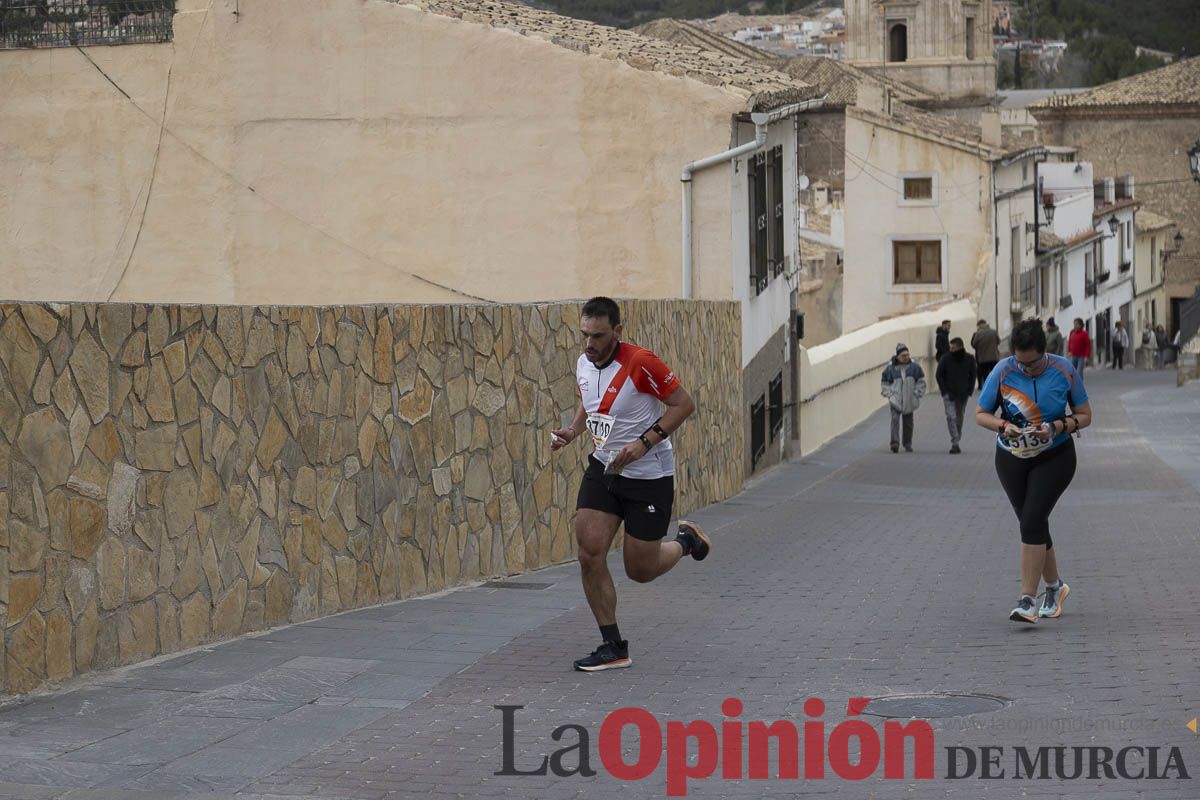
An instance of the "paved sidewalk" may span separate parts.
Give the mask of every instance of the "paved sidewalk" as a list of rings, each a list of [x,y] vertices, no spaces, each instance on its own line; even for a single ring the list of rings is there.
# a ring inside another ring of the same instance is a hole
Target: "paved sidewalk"
[[[1062,619],[1021,627],[1006,620],[1017,593],[1016,526],[992,469],[990,436],[973,426],[965,432],[962,456],[950,456],[940,403],[931,397],[917,415],[916,454],[889,454],[883,413],[808,459],[778,467],[735,498],[694,515],[715,537],[714,556],[702,564],[687,561],[652,585],[619,579],[621,631],[631,640],[634,668],[595,676],[571,671],[570,662],[595,646],[598,637],[571,564],[487,586],[352,612],[129,668],[0,709],[0,798],[78,798],[231,798],[586,797],[602,791],[655,799],[666,795],[664,765],[638,783],[609,778],[596,753],[601,721],[620,706],[640,706],[665,720],[722,722],[721,701],[734,695],[745,703],[741,720],[804,720],[803,700],[824,698],[827,735],[843,718],[845,699],[925,692],[976,692],[1005,700],[995,713],[932,720],[937,740],[934,781],[847,780],[724,780],[717,776],[688,783],[689,797],[833,796],[838,797],[1200,797],[1196,780],[1012,780],[1012,746],[1134,746],[1178,747],[1189,774],[1200,772],[1200,739],[1183,726],[1200,712],[1197,653],[1200,475],[1182,437],[1196,437],[1200,388],[1175,389],[1170,374],[1087,372],[1098,424],[1078,441],[1080,471],[1051,521],[1064,575],[1075,589]],[[516,716],[515,767],[528,770],[577,736],[551,739],[553,729],[571,723],[589,731],[592,777],[495,776],[503,762],[500,704],[525,706]],[[1004,746],[1006,780],[947,780],[945,747]],[[638,755],[629,738],[625,758]]]

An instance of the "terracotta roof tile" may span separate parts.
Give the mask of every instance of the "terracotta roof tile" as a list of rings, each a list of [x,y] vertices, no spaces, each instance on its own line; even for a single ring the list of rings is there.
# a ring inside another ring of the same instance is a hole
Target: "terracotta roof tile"
[[[1123,199],[1110,204],[1099,204],[1095,205],[1093,213],[1093,219],[1096,219],[1106,214],[1132,207],[1141,206],[1140,201],[1135,199]]]
[[[879,84],[891,90],[896,97],[902,100],[918,101],[931,100],[933,96],[917,87],[884,74],[869,73],[855,66],[826,57],[814,56],[783,57],[728,38],[694,23],[678,20],[660,19],[633,29],[645,35],[756,61],[816,87],[816,94],[826,96],[826,107],[838,107],[852,105],[856,102],[858,86],[864,81]]]
[[[1170,64],[1163,67],[1095,87],[1083,93],[1048,97],[1032,105],[1033,110],[1050,111],[1064,109],[1116,107],[1155,105],[1200,105],[1200,55]]]
[[[1012,157],[1031,150],[1038,149],[1042,146],[1013,135],[1004,135],[1000,146],[984,144],[981,126],[965,120],[920,109],[897,101],[892,107],[891,116],[855,107],[853,112],[884,123],[899,124],[911,130],[934,136],[980,151],[983,156],[992,160]]]
[[[724,36],[695,24],[680,20],[663,18],[655,20],[632,29],[635,33],[677,44],[685,45],[720,53],[747,60],[757,61],[776,68],[785,60],[766,51]]]
[[[717,87],[743,98],[747,111],[767,110],[813,97],[816,90],[807,84],[757,61],[646,36],[631,31],[616,29],[503,0],[390,0],[435,14],[505,29],[579,52],[621,61],[635,68],[684,77]]]
[[[1048,250],[1060,247],[1065,246],[1066,242],[1052,232],[1047,230],[1039,230],[1038,239],[1038,248],[1041,250]]]
[[[1071,247],[1086,243],[1093,240],[1102,238],[1103,234],[1093,229],[1086,229],[1065,240],[1064,246]]]
[[[1148,232],[1160,230],[1171,227],[1178,224],[1172,220],[1148,210],[1138,210],[1135,220],[1136,227],[1139,232]]]
[[[816,56],[802,56],[788,59],[781,69],[791,75],[817,87],[819,94],[826,95],[826,106],[842,106],[853,105],[857,100],[857,87],[864,82],[879,84],[892,91],[893,95],[903,101],[913,101],[932,100],[933,96],[916,87],[883,74],[869,73],[855,66],[828,58]]]

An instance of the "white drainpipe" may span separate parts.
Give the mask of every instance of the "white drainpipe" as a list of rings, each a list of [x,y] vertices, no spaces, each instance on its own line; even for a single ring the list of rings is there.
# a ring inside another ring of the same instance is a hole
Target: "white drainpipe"
[[[692,296],[692,174],[712,166],[734,160],[740,156],[755,152],[766,145],[768,124],[803,111],[821,107],[826,99],[822,97],[782,107],[773,111],[751,113],[751,120],[755,126],[755,137],[753,141],[711,156],[687,164],[683,169],[681,180],[683,185],[682,218],[682,297],[689,300]]]

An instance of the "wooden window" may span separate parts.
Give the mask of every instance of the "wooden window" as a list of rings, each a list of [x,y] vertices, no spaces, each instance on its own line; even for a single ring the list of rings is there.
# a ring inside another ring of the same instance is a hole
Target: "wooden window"
[[[930,200],[933,196],[933,181],[932,177],[917,177],[915,178],[904,178],[903,182],[904,200]]]
[[[937,240],[930,241],[893,241],[893,283],[898,284],[938,284],[942,283],[941,264],[941,242]]]
[[[758,463],[765,454],[767,441],[767,412],[765,400],[765,395],[760,395],[750,407],[751,423],[751,449],[752,471]]]
[[[767,188],[765,154],[759,153],[750,158],[748,173],[748,190],[750,209],[749,221],[750,263],[749,281],[756,295],[766,290],[768,280],[767,259],[767,240],[768,232],[767,209]]]
[[[768,151],[760,152],[751,157],[748,172],[748,189],[750,212],[750,283],[756,295],[765,291],[770,280],[784,272],[784,215],[783,154],[782,147],[778,146]]]
[[[783,374],[781,370],[769,383],[769,412],[770,440],[773,442],[782,429],[783,421]]]

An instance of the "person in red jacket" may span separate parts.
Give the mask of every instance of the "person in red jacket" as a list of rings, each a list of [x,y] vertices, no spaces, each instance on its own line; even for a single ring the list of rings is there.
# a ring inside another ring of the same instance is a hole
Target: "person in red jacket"
[[[1075,318],[1072,330],[1069,335],[1067,351],[1072,364],[1078,373],[1082,373],[1092,350],[1092,344],[1089,336],[1084,327],[1083,319]]]

